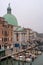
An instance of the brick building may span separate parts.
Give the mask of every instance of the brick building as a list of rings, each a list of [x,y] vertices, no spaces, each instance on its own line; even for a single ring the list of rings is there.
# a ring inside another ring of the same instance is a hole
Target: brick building
[[[13,26],[12,25],[7,23],[7,21],[4,21],[6,20],[2,17],[0,17],[0,49],[3,48],[7,48],[8,45],[10,47],[13,42]]]

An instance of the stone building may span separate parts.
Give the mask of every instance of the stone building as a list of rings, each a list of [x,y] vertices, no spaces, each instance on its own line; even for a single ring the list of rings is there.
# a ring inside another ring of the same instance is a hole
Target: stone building
[[[32,29],[26,28],[22,27],[24,28],[21,27],[20,27],[16,28],[16,30],[14,32],[14,42],[17,43],[21,43],[19,44],[23,43],[32,42],[33,38],[33,33]]]

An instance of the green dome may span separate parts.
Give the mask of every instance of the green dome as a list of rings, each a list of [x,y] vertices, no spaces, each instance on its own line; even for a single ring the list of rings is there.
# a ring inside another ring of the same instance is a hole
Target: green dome
[[[11,14],[7,14],[9,13],[5,14],[3,17],[5,18],[5,21],[9,22],[7,23],[13,25],[18,26],[18,23],[16,17]]]

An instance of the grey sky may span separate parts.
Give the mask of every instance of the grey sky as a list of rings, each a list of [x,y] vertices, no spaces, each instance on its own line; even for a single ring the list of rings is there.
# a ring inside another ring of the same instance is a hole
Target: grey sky
[[[4,16],[2,15],[6,14],[6,10],[8,6],[9,1],[11,3],[12,13],[14,15],[15,15],[18,21],[18,24],[23,27],[25,27],[32,28],[34,31],[41,32],[43,33],[43,0],[0,0],[0,16]]]

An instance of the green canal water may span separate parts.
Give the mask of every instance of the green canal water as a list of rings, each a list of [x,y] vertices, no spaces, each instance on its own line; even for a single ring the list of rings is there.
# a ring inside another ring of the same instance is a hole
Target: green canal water
[[[41,55],[39,55],[37,59],[36,58],[32,64],[33,65],[43,65],[43,54]]]
[[[33,63],[32,61],[32,64],[24,62],[16,61],[14,59],[10,58],[4,59],[0,61],[0,65],[43,65],[43,52],[42,55],[39,55],[38,58],[35,59]]]

